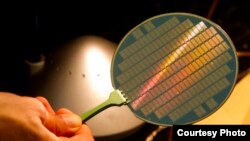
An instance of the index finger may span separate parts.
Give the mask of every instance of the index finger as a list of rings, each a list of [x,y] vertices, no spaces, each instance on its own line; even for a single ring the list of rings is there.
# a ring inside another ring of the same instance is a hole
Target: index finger
[[[39,96],[35,98],[40,101],[44,106],[49,113],[51,114],[55,114],[55,112],[51,106],[46,98]]]

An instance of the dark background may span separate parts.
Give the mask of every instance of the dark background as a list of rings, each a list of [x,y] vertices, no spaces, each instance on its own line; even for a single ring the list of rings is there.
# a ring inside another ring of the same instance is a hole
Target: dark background
[[[138,24],[150,17],[160,14],[172,12],[187,12],[196,14],[208,18],[218,24],[228,33],[236,47],[236,51],[250,51],[250,15],[250,8],[246,0],[157,0],[124,0],[110,1],[84,0],[79,2],[71,1],[64,2],[60,1],[47,2],[37,1],[26,3],[22,2],[16,3],[4,3],[0,5],[0,40],[0,91],[9,91],[22,94],[28,86],[27,83],[29,80],[27,69],[24,65],[23,60],[27,59],[31,61],[36,61],[40,54],[48,55],[52,51],[58,49],[71,40],[84,35],[94,35],[103,37],[113,42],[118,43],[128,31]],[[241,72],[250,66],[249,57],[239,57],[239,70]],[[145,138],[155,126],[145,125],[150,127],[139,132],[137,136],[130,137],[134,139]],[[163,130],[163,136],[167,135],[169,131]],[[157,138],[161,139],[159,134]]]
[[[187,12],[196,14],[210,19],[222,27],[229,35],[232,39],[236,47],[237,51],[249,51],[250,35],[250,7],[245,0],[175,0],[137,0],[101,1],[93,0],[89,1],[86,0],[82,1],[70,1],[64,2],[60,1],[48,2],[38,1],[27,3],[5,3],[0,5],[1,12],[0,17],[0,65],[0,90],[19,92],[26,88],[24,87],[27,76],[27,72],[23,64],[23,60],[27,59],[32,61],[36,61],[40,54],[46,55],[62,46],[71,40],[84,35],[94,35],[103,37],[113,42],[118,43],[128,31],[138,24],[150,17],[160,14],[172,12]],[[249,67],[248,62],[249,58],[245,57],[240,57],[239,62],[241,71]]]

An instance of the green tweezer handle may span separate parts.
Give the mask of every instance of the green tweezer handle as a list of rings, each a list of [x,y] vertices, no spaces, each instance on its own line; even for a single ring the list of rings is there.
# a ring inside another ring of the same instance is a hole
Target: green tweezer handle
[[[82,121],[85,122],[92,117],[102,111],[109,107],[114,106],[120,106],[128,103],[128,100],[123,93],[119,90],[116,90],[111,92],[109,98],[105,101],[99,105],[92,109],[82,114],[81,117]]]

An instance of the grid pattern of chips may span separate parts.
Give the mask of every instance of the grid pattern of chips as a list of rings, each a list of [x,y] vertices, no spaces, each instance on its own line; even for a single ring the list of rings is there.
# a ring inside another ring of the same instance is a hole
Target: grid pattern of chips
[[[141,118],[159,124],[172,124],[189,122],[195,120],[209,114],[227,98],[228,94],[224,94],[220,100],[215,98],[222,93],[230,93],[231,88],[234,84],[234,81],[229,80],[227,76],[235,76],[237,72],[234,67],[230,66],[230,63],[235,62],[234,50],[231,43],[225,41],[225,36],[214,26],[206,21],[202,20],[197,17],[188,16],[184,18],[177,15],[170,18],[158,17],[147,21],[142,24],[129,33],[127,37],[133,38],[133,41],[127,45],[125,40],[120,44],[119,49],[116,55],[120,56],[121,60],[113,66],[113,69],[119,69],[119,73],[115,74],[115,86],[124,91],[130,102],[129,107]],[[156,19],[162,19],[163,23],[157,25]],[[177,122],[181,119],[182,122]]]

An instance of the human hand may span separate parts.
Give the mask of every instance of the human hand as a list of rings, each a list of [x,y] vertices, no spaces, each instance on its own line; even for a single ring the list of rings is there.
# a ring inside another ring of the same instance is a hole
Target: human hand
[[[44,124],[47,128],[48,129],[58,136],[60,136],[59,139],[61,139],[63,141],[92,141],[94,140],[90,130],[88,126],[86,124],[82,124],[81,118],[80,117],[75,115],[70,111],[66,109],[62,108],[60,109],[55,113],[53,109],[51,107],[49,103],[45,98],[41,97],[37,97],[38,100],[41,101],[46,109],[50,114],[51,118],[47,118],[47,119],[44,123]],[[64,120],[60,120],[61,117]],[[66,119],[66,123],[65,121]],[[80,128],[79,126],[80,124]]]
[[[46,99],[41,97],[35,98],[18,96],[14,94],[0,92],[0,140],[22,141],[76,141],[92,141],[94,140],[91,134],[91,132],[87,125],[83,124],[82,126],[80,117],[74,114],[70,111],[66,109],[60,109],[56,112],[52,109],[50,105]]]

